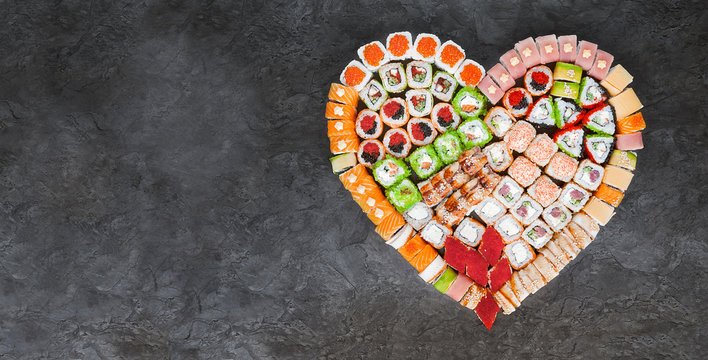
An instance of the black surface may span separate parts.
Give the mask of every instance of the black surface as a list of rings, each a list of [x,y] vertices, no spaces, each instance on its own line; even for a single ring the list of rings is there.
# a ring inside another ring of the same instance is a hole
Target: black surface
[[[112,359],[397,358],[655,358],[692,359],[706,357],[708,210],[706,119],[707,12],[705,2],[621,2],[575,1],[556,7],[556,1],[476,4],[469,2],[345,2],[117,1],[0,1],[0,197],[0,358]],[[329,168],[324,108],[328,88],[360,45],[402,29],[433,33],[461,44],[471,57],[488,67],[515,42],[530,35],[570,34],[599,43],[636,77],[632,86],[642,99],[648,127],[635,179],[616,215],[589,248],[554,280],[509,316],[500,316],[490,333],[474,315],[424,283],[395,251],[383,243]]]

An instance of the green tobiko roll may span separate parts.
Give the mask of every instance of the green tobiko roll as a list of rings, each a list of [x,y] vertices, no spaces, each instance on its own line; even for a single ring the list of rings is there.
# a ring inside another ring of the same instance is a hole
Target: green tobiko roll
[[[404,179],[397,184],[391,187],[386,190],[386,197],[399,213],[403,213],[418,202],[422,201],[422,196],[417,186],[409,179]]]
[[[487,109],[487,97],[476,88],[468,87],[464,87],[457,93],[452,102],[453,107],[460,116],[465,119],[474,118],[474,117],[479,118],[485,114]]]
[[[426,145],[415,150],[406,160],[419,178],[424,180],[433,175],[443,166],[443,162],[438,156],[432,145]]]

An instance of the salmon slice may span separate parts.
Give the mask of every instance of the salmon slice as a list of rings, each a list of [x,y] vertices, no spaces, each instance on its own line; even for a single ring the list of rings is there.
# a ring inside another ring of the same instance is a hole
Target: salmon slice
[[[357,188],[353,189],[351,192],[352,197],[356,203],[360,206],[363,212],[368,213],[377,205],[388,202],[384,194],[375,183],[372,184],[367,181],[358,184]]]
[[[347,120],[354,121],[356,117],[356,108],[353,106],[329,102],[326,104],[325,117],[328,119],[334,119]]]
[[[336,136],[330,138],[330,150],[332,154],[339,154],[351,152],[357,152],[359,147],[359,138],[355,135],[345,135],[343,136]]]
[[[397,213],[394,207],[388,201],[384,201],[377,204],[368,212],[367,217],[371,220],[374,225],[378,226],[385,218],[389,216],[393,213]]]
[[[617,128],[619,134],[628,134],[640,131],[646,128],[646,124],[640,111],[634,114],[626,117],[617,121]]]
[[[339,179],[347,190],[352,191],[352,189],[356,188],[356,184],[359,182],[362,177],[367,176],[372,177],[368,173],[365,166],[361,164],[359,164],[352,168],[353,169],[348,170],[343,173],[339,175]]]
[[[416,255],[428,244],[424,241],[420,235],[416,235],[407,241],[402,247],[397,250],[403,256],[406,261],[411,262]]]
[[[619,190],[612,188],[606,184],[602,183],[595,192],[594,196],[615,207],[618,207],[623,198],[624,194]]]
[[[340,84],[336,83],[332,83],[330,89],[328,97],[330,101],[334,101],[355,107],[357,106],[358,100],[358,92],[354,88],[350,87]]]
[[[411,265],[415,268],[418,273],[422,272],[426,268],[433,262],[438,255],[436,249],[429,245],[427,245],[411,260],[409,261]]]
[[[356,131],[356,126],[354,121],[342,120],[329,120],[327,125],[328,133],[329,138],[340,136],[357,136]]]
[[[388,217],[384,218],[382,222],[375,228],[376,233],[380,235],[384,240],[388,241],[393,235],[397,231],[406,224],[406,222],[402,215],[396,212],[395,213],[391,213]]]

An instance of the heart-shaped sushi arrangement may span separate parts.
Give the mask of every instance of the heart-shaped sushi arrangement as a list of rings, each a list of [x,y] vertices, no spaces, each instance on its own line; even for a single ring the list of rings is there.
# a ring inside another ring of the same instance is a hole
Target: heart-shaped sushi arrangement
[[[325,113],[330,142],[332,170],[375,226],[375,231],[413,266],[421,278],[463,306],[473,309],[489,330],[501,308],[506,315],[514,311],[528,295],[534,293],[551,280],[591,242],[612,217],[632,178],[636,163],[636,150],[643,148],[641,131],[645,128],[640,101],[630,87],[632,77],[622,65],[613,65],[614,57],[589,41],[577,41],[576,35],[530,37],[518,42],[489,69],[468,58],[464,49],[453,41],[442,42],[433,34],[390,33],[385,42],[374,41],[358,48],[358,60],[351,61],[341,73],[340,82],[331,84]]]

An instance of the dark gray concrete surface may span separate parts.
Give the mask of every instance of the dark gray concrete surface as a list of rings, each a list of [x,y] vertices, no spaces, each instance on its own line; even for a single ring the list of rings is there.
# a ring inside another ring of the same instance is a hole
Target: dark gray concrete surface
[[[707,60],[708,15],[704,1],[571,2],[555,7],[556,1],[475,4],[471,2],[295,1],[2,1],[0,6],[0,359],[204,359],[333,358],[409,359],[482,358],[697,359],[706,357],[708,229]],[[361,44],[403,29],[434,33],[462,44],[471,56],[487,67],[516,41],[531,35],[572,34],[598,43],[636,76],[633,86],[644,103],[648,126],[636,176],[617,215],[587,250],[554,280],[509,316],[500,316],[490,333],[473,314],[424,284],[398,254],[383,243],[330,170],[323,112],[328,87]]]

